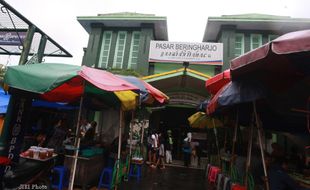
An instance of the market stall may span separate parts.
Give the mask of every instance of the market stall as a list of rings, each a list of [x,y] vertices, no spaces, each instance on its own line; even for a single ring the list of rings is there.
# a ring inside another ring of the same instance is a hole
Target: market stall
[[[290,33],[282,36],[261,47],[250,52],[231,61],[231,69],[232,81],[224,86],[213,96],[207,109],[208,114],[225,114],[227,110],[236,110],[238,123],[246,123],[250,126],[246,167],[246,173],[244,182],[246,187],[252,187],[253,184],[249,177],[249,167],[251,162],[252,143],[254,126],[256,126],[258,140],[264,172],[265,189],[269,189],[267,170],[264,153],[263,136],[263,129],[267,130],[288,131],[293,134],[304,133],[309,129],[309,120],[305,120],[309,117],[308,106],[308,102],[310,94],[309,90],[309,66],[308,62],[310,54],[309,55],[310,30]],[[307,114],[306,117],[300,117],[300,113]]]
[[[31,102],[32,99],[41,99],[50,101],[65,102],[79,102],[80,107],[77,119],[75,136],[77,137],[75,141],[74,157],[71,172],[70,189],[73,189],[74,178],[76,169],[76,165],[79,152],[80,135],[79,134],[80,119],[82,114],[83,100],[87,96],[89,95],[98,97],[109,106],[121,108],[120,110],[128,110],[136,108],[136,98],[138,95],[130,90],[138,90],[138,88],[131,84],[108,72],[91,68],[60,64],[33,64],[35,65],[30,65],[10,67],[9,68],[5,76],[5,83],[9,85],[13,99],[10,104],[14,104],[14,101]],[[2,147],[8,147],[7,142],[10,142],[9,131],[14,119],[9,118],[5,122],[4,132],[1,138]],[[13,114],[17,111],[13,108],[8,110],[8,115]],[[14,161],[18,161],[19,150],[14,150],[16,156]],[[32,106],[23,104],[23,109]],[[7,152],[3,150],[2,154],[7,154]],[[19,103],[19,109],[22,104]]]

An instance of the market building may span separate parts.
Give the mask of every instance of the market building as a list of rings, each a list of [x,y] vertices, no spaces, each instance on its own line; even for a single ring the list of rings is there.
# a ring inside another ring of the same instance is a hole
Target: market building
[[[127,75],[135,75],[140,77],[162,91],[170,97],[169,105],[153,109],[150,117],[151,125],[171,128],[176,129],[180,139],[188,128],[188,123],[187,118],[191,115],[196,112],[200,103],[210,96],[205,87],[205,81],[216,74],[224,70],[229,68],[230,60],[256,48],[281,35],[288,32],[309,28],[310,24],[310,19],[301,19],[284,16],[278,16],[258,14],[228,15],[217,17],[209,17],[202,42],[223,43],[223,59],[221,64],[195,63],[183,64],[179,62],[167,61],[162,61],[158,62],[149,60],[151,41],[161,41],[169,43],[167,29],[167,18],[150,14],[145,14],[122,12],[123,13],[99,14],[96,16],[83,16],[76,18],[89,34],[89,42],[84,54],[82,65],[85,65]],[[164,43],[164,50],[171,47]]]
[[[224,51],[223,49],[224,59],[224,63],[222,68],[218,67],[216,71],[219,72],[229,68],[230,64],[230,60],[261,46],[266,43],[286,33],[299,30],[304,30],[310,28],[310,20],[303,18],[294,18],[287,16],[282,16],[259,14],[242,14],[240,15],[224,15],[217,17],[209,17],[207,23],[205,31],[203,37],[203,42],[218,42],[223,43]]]
[[[215,74],[216,65],[209,65],[201,63],[197,64],[191,64],[184,66],[182,63],[170,61],[162,62],[149,61],[149,54],[151,41],[160,41],[168,43],[167,22],[167,18],[150,14],[145,14],[122,12],[124,13],[99,14],[96,16],[83,16],[76,18],[89,34],[89,39],[88,46],[83,50],[85,51],[82,65],[85,65],[127,75],[137,75],[169,96],[169,104],[164,107],[160,107],[152,110],[151,119],[150,121],[152,126],[171,127],[179,130],[180,126],[188,127],[187,118],[196,111],[197,106],[209,95],[204,87],[206,80]]]

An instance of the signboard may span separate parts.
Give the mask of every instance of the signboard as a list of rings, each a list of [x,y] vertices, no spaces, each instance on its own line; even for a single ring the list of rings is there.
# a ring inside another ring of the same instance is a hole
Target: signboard
[[[20,149],[21,151],[25,128],[26,128],[29,117],[29,110],[31,107],[31,99],[27,98],[23,98],[12,94],[9,106],[11,107],[9,113],[11,115],[6,115],[6,119],[8,119],[8,123],[5,123],[5,127],[7,131],[1,135],[1,153],[3,156],[4,150],[6,153],[8,158],[14,162],[17,163],[19,159]],[[4,172],[10,171],[11,167],[12,166],[6,166]],[[4,145],[5,147],[2,146]]]
[[[18,32],[18,33],[14,31],[1,31],[0,34],[0,45],[10,45],[14,46],[16,45],[21,46],[23,42],[26,37],[26,32]],[[17,35],[19,34],[19,36]]]
[[[151,41],[150,44],[149,58],[149,62],[188,62],[196,64],[221,65],[223,65],[223,43],[195,43],[179,42],[157,41]]]

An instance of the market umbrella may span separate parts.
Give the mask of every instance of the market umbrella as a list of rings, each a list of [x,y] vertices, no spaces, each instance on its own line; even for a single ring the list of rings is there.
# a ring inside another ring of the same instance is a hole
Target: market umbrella
[[[9,102],[10,96],[8,93],[7,95],[1,87],[0,90],[0,114],[4,114],[6,113]]]
[[[209,90],[207,91],[213,95],[217,93],[222,87],[231,81],[231,79],[230,70],[228,69],[223,72],[216,75],[206,81],[206,89]]]
[[[260,99],[265,98],[267,95],[267,91],[264,86],[259,83],[260,82],[252,81],[232,81],[227,84],[220,89],[211,99],[207,107],[207,112],[208,114],[212,114],[221,108],[226,107],[231,107],[238,104],[251,102]]]
[[[8,85],[13,88],[38,94],[42,99],[50,101],[68,102],[72,102],[80,99],[80,106],[76,132],[78,137],[78,130],[81,116],[81,112],[83,101],[83,93],[93,93],[99,95],[111,103],[120,104],[121,106],[121,110],[128,110],[136,108],[136,98],[138,95],[131,90],[139,90],[137,87],[110,73],[105,71],[87,67],[85,66],[77,66],[61,64],[55,64],[51,63],[49,64],[38,64],[15,66],[9,67],[5,75],[4,82]],[[80,138],[78,138],[76,144],[77,149],[75,152],[73,167],[70,177],[70,189],[74,188],[73,187],[78,151],[80,142]],[[120,132],[122,125],[120,121]]]
[[[223,127],[223,123],[219,120],[214,118],[209,117],[211,116],[206,115],[206,113],[202,112],[196,112],[195,114],[191,115],[188,119],[190,126],[194,128],[202,128],[200,129],[207,128],[213,128],[214,126],[213,119],[215,123],[215,127]]]
[[[140,91],[140,102],[144,104],[148,105],[157,104],[155,103],[161,104],[166,103],[169,99],[169,97],[159,90],[148,83],[139,78],[132,76],[127,76],[117,75],[121,78],[134,85],[138,87]]]
[[[252,79],[260,81],[267,87],[275,91],[280,92],[284,91],[288,88],[297,83],[303,78],[310,75],[310,65],[308,60],[310,59],[310,30],[304,30],[302,31],[298,31],[285,34],[266,44],[243,55],[232,60],[230,68],[233,80],[247,80]]]
[[[8,67],[8,69],[5,75],[4,82],[11,87],[22,90],[35,93],[39,95],[39,97],[45,100],[53,102],[72,102],[77,100],[81,97],[83,93],[88,93],[97,94],[111,105],[117,105],[121,104],[125,109],[133,109],[136,103],[135,100],[137,95],[131,90],[140,90],[136,86],[106,71],[96,69],[83,66],[79,66],[63,64],[49,63],[38,64],[15,66]],[[82,81],[86,81],[84,86]]]

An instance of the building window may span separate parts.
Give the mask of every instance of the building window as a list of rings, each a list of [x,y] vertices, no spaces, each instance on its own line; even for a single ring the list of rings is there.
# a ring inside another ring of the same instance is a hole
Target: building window
[[[137,67],[138,56],[139,50],[140,36],[140,32],[136,31],[132,33],[132,37],[130,51],[129,56],[128,69],[136,69]]]
[[[235,56],[237,57],[243,54],[244,52],[244,34],[238,33],[236,33],[235,38]]]
[[[268,35],[268,41],[271,41],[277,38],[278,37],[280,36],[278,35]]]
[[[117,37],[116,47],[115,52],[113,63],[113,68],[115,68],[122,69],[124,57],[124,54],[126,42],[127,32],[125,31],[119,31]]]
[[[107,68],[109,58],[109,54],[111,46],[112,36],[112,31],[104,31],[101,47],[99,60],[98,67],[101,68]]]
[[[251,34],[251,50],[255,49],[261,46],[262,46],[262,35],[260,34]]]

